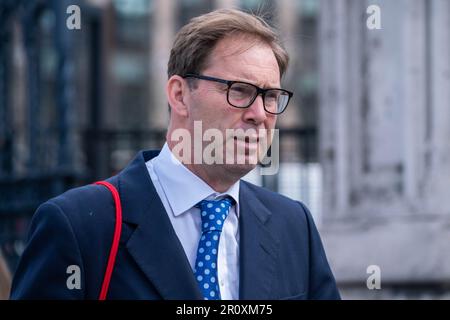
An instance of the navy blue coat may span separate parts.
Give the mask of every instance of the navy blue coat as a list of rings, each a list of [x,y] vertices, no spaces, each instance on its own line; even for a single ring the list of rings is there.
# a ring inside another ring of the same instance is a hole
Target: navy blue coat
[[[113,235],[115,213],[114,202],[110,192],[104,186],[88,185],[67,192],[46,202],[39,207],[32,220],[27,244],[14,276],[11,294],[11,299],[98,299]],[[303,204],[249,183],[240,181],[240,299],[339,299],[340,297],[319,236],[310,214]],[[149,176],[145,163],[159,152],[143,151],[119,174],[106,180],[118,187],[123,209],[123,222],[118,254],[107,299],[203,299],[187,258]],[[81,289],[69,289],[66,284],[69,274],[66,268],[72,264],[80,267]]]

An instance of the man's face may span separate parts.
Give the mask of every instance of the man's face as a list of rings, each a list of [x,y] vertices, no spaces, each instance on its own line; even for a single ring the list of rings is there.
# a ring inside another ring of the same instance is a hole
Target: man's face
[[[230,105],[227,101],[227,85],[215,82],[202,80],[196,80],[196,86],[188,95],[190,126],[193,130],[194,121],[201,121],[203,132],[211,128],[218,129],[224,136],[224,162],[228,161],[226,151],[234,153],[232,164],[221,165],[221,168],[234,175],[243,176],[255,167],[258,156],[264,150],[258,149],[258,141],[260,146],[263,138],[266,142],[266,147],[270,146],[270,138],[267,138],[267,130],[274,129],[277,116],[266,112],[264,108],[261,95],[247,108],[237,108]],[[227,80],[247,82],[263,88],[280,88],[280,73],[276,58],[271,48],[266,44],[241,36],[232,36],[220,40],[211,53],[206,68],[200,73],[203,75]],[[258,140],[254,139],[248,140],[230,135],[230,129],[239,129],[258,134]],[[245,150],[245,164],[238,163],[237,155],[240,151]],[[203,141],[203,149],[212,142]]]

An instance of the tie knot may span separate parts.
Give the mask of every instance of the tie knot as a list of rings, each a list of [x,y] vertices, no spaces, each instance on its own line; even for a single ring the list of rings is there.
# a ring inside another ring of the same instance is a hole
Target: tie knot
[[[218,200],[203,200],[196,205],[200,210],[201,214],[202,226],[202,232],[213,231],[222,231],[222,227],[225,220],[228,215],[230,208],[233,204],[234,200],[230,197]]]

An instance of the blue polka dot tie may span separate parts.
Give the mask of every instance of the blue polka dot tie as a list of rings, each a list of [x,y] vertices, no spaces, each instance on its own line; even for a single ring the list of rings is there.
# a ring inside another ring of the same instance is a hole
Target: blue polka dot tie
[[[228,197],[223,199],[214,201],[204,200],[196,205],[200,210],[202,223],[202,234],[199,242],[196,261],[194,270],[195,276],[205,300],[219,300],[221,299],[217,273],[218,265],[217,265],[219,245],[219,241],[224,222],[234,201],[232,198]]]

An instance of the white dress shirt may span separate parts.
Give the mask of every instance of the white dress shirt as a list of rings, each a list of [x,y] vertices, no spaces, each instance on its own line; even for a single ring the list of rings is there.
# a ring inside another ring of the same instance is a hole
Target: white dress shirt
[[[205,182],[184,166],[171,152],[166,143],[158,156],[146,162],[149,174],[157,192],[165,208],[174,229],[182,245],[193,271],[194,269],[201,232],[201,224],[200,209],[194,206],[204,199],[211,200],[222,198],[227,195],[232,197],[237,204],[230,209],[229,214],[224,223],[219,242],[218,259],[218,275],[221,297],[225,300],[234,300],[239,299],[239,230],[238,226],[239,208],[239,180],[224,193],[219,193],[215,191]]]

